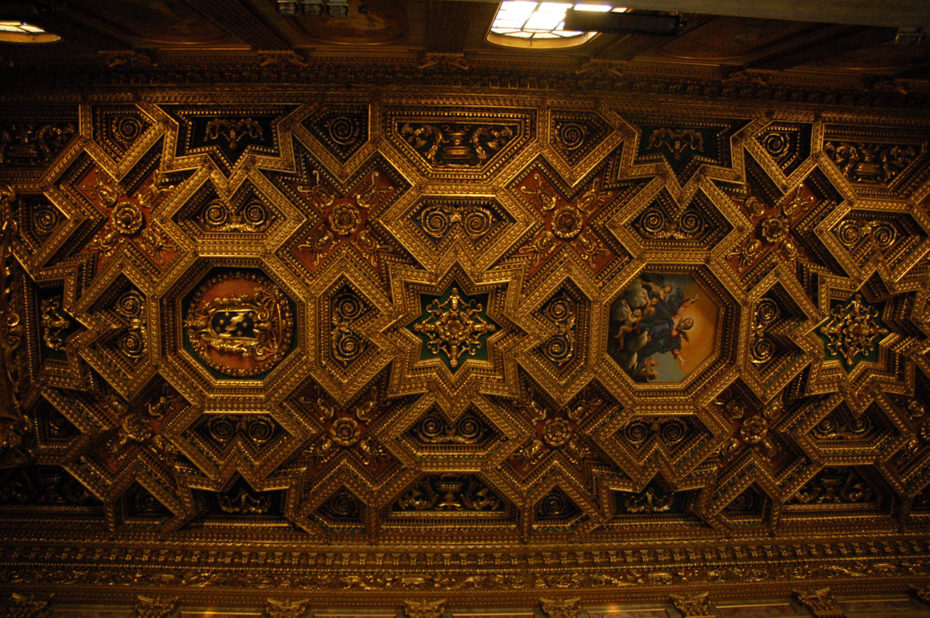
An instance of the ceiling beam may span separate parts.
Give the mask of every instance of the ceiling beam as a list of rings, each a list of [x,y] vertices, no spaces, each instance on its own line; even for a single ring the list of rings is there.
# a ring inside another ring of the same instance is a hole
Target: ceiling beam
[[[225,0],[185,0],[192,10],[197,12],[217,26],[233,36],[238,38],[256,50],[284,50],[293,48],[292,44],[284,36],[248,7],[238,0],[231,1]]]
[[[715,18],[708,16],[696,16],[688,19],[683,30],[673,35],[663,35],[636,33],[627,33],[618,37],[615,41],[596,54],[596,58],[624,61],[632,60],[639,55],[673,40],[677,37],[696,29]]]
[[[444,53],[461,53],[464,49],[472,20],[483,16],[487,17],[486,25],[490,25],[491,18],[483,14],[488,12],[485,8],[473,2],[451,1],[439,2],[435,0],[427,0],[426,45],[426,51]]]
[[[619,38],[601,51],[595,55],[597,58],[622,61],[631,60],[637,56],[651,49],[668,42],[674,39],[674,36],[668,36],[648,34],[640,34],[630,34]]]
[[[894,74],[896,77],[908,79],[930,79],[930,58],[921,62],[904,66]]]
[[[776,19],[809,22],[913,28],[930,28],[930,11],[926,0],[819,0],[815,2],[808,0],[755,0],[751,2],[744,0],[624,0],[623,5],[631,9],[650,10],[711,15],[720,15],[767,19]],[[498,3],[500,0],[469,0],[473,1]]]
[[[834,26],[818,29],[811,38],[806,38],[797,44],[774,50],[750,61],[745,66],[749,68],[772,70],[782,70],[851,52],[860,49],[872,47],[894,39],[895,30],[884,28]]]
[[[121,36],[119,30],[104,23],[89,14],[63,5],[47,16],[38,21],[45,29],[56,34],[71,43],[94,50],[127,50],[133,47],[129,41]]]

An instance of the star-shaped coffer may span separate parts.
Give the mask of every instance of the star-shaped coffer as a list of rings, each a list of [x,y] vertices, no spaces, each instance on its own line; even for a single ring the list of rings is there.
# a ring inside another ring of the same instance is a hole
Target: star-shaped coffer
[[[507,354],[524,332],[506,316],[512,315],[521,281],[518,272],[507,270],[485,271],[478,277],[471,276],[457,263],[438,277],[402,266],[392,271],[393,295],[399,302],[397,318],[388,332],[397,349],[391,380],[392,388],[396,393],[420,393],[426,391],[443,393],[448,409],[460,410],[468,403],[464,393],[478,391],[494,394],[508,394],[515,366],[514,354]]]
[[[460,362],[469,358],[487,358],[487,336],[496,330],[496,325],[488,319],[485,313],[486,295],[467,297],[461,297],[457,286],[453,284],[450,290],[437,297],[420,294],[421,305],[426,302],[423,316],[410,325],[411,329],[421,336],[424,345],[421,349],[421,360],[431,358],[441,358],[453,372],[459,368]]]

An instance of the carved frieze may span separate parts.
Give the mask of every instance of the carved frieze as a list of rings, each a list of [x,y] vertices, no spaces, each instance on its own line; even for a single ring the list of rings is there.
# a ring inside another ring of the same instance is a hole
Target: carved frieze
[[[246,155],[261,157],[275,157],[280,155],[283,141],[280,131],[280,121],[297,108],[290,105],[265,106],[261,105],[228,106],[200,106],[166,105],[161,107],[178,129],[170,133],[166,149],[174,161],[197,160],[209,159],[227,176],[240,165]]]
[[[499,519],[507,517],[509,509],[507,504],[496,491],[479,478],[468,475],[433,475],[425,478],[410,487],[400,495],[391,508],[389,517],[393,519],[412,516],[418,513],[434,517],[454,516],[489,517]]]
[[[823,150],[830,158],[851,181],[857,183],[875,183],[888,184],[915,160],[920,151],[916,145],[877,144],[863,142],[825,141]]]
[[[701,166],[713,166],[730,167],[731,163],[731,153],[730,138],[746,124],[738,119],[726,120],[710,119],[700,122],[673,124],[644,118],[637,120],[640,134],[638,148],[636,154],[636,163],[666,162],[681,184],[685,184]]]

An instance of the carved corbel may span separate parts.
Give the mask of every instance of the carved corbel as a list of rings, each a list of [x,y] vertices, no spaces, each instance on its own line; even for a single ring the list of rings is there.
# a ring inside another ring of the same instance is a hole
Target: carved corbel
[[[440,599],[432,601],[422,600],[423,601],[404,600],[404,616],[407,618],[440,618],[443,614],[445,610],[446,599]]]
[[[601,59],[591,58],[577,67],[574,74],[581,76],[588,76],[598,78],[622,78],[627,65],[627,61],[617,60]]]
[[[267,598],[265,603],[264,614],[267,618],[298,618],[305,613],[310,602],[309,598],[294,601],[284,600],[280,600],[272,598]]]
[[[539,602],[543,613],[549,618],[577,618],[580,611],[580,597],[565,599],[552,599],[540,598]]]
[[[916,587],[918,586],[912,586],[909,590],[914,597],[925,604],[930,605],[930,586]]]
[[[832,595],[832,591],[829,587],[826,587],[814,590],[794,590],[794,598],[817,618],[840,618],[844,616],[843,612],[836,603]]]
[[[710,618],[714,616],[714,607],[710,600],[708,591],[695,595],[671,595],[670,600],[677,610],[682,613],[684,618]]]
[[[102,51],[98,52],[103,58],[106,64],[110,68],[126,68],[149,69],[158,66],[151,54],[136,50],[115,50],[113,51]]]
[[[272,66],[275,67],[279,66],[284,67],[291,66],[301,68],[307,68],[309,64],[306,58],[297,52],[290,50],[261,50],[256,52],[261,60],[260,67]]]
[[[164,598],[157,596],[151,597],[139,595],[132,614],[132,618],[166,618],[174,612],[178,605],[178,597]]]
[[[422,55],[419,62],[418,67],[421,70],[433,68],[442,69],[458,69],[464,71],[470,70],[469,64],[463,53],[453,53],[431,52]]]
[[[35,618],[44,615],[49,608],[50,602],[54,595],[42,597],[34,595],[28,595],[17,593],[12,593],[6,601],[0,604],[0,610],[2,610],[2,615],[12,618]]]

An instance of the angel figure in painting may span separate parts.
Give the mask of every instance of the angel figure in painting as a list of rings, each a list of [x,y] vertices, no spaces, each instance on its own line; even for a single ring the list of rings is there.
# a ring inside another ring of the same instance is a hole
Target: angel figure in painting
[[[689,343],[689,336],[695,324],[694,318],[685,315],[686,310],[698,300],[697,296],[686,297],[681,285],[667,284],[661,275],[649,275],[643,274],[631,283],[612,307],[611,323],[616,325],[609,349],[612,355],[626,372],[637,381],[650,381],[658,378],[660,362],[657,358],[661,355],[671,354],[680,368],[684,364],[683,345]]]

